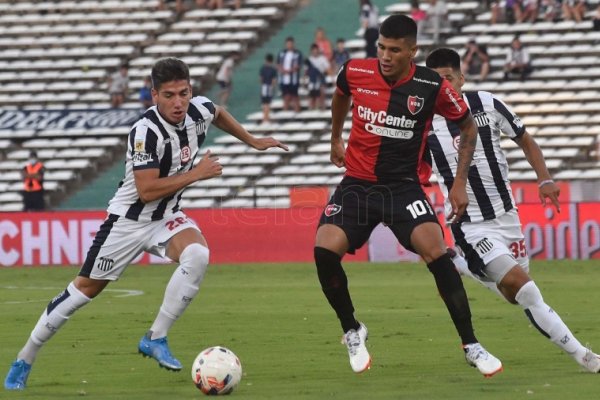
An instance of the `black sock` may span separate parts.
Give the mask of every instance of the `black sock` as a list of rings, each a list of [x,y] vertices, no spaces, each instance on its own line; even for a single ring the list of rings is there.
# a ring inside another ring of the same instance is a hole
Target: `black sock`
[[[354,316],[354,310],[348,289],[348,283],[347,278],[341,264],[341,257],[337,254],[324,248],[318,247],[314,247],[314,254],[319,280],[324,294],[340,320],[343,331],[346,332],[351,329],[358,329],[359,325]]]
[[[472,325],[470,308],[465,290],[461,279],[449,255],[447,253],[437,259],[427,264],[430,271],[433,275],[440,294],[446,305],[463,344],[468,344],[477,342]]]

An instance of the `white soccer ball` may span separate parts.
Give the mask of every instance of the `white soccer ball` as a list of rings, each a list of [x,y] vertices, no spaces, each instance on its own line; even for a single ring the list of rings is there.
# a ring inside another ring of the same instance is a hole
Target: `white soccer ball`
[[[224,347],[218,346],[214,346],[201,351],[193,362],[191,373],[193,381],[197,388],[207,395],[223,395],[231,393],[241,380],[242,374],[242,367],[239,358],[230,350]]]

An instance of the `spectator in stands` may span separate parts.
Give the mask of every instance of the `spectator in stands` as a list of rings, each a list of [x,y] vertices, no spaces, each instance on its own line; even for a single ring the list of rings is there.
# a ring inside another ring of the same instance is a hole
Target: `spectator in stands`
[[[152,84],[150,75],[144,78],[144,83],[139,92],[139,99],[142,106],[144,110],[145,110],[153,105],[152,95],[151,94]]]
[[[429,7],[427,11],[427,18],[426,22],[427,30],[430,30],[432,33],[432,38],[434,43],[439,43],[442,28],[448,23],[448,10],[445,1],[437,0],[429,0]]]
[[[534,23],[538,16],[538,0],[521,0],[521,17],[520,22],[527,22]]]
[[[350,55],[349,51],[345,47],[345,40],[342,38],[338,38],[336,42],[336,47],[333,52],[332,61],[332,70],[335,74],[343,64],[350,59]]]
[[[22,171],[22,175],[24,183],[23,196],[23,211],[40,211],[45,209],[44,193],[43,182],[45,169],[43,163],[39,160],[35,151],[30,151],[29,159],[27,161]]]
[[[239,57],[239,52],[231,52],[221,65],[217,73],[216,78],[218,83],[220,87],[219,97],[219,101],[221,106],[226,107],[232,88],[232,83],[233,71],[235,64]]]
[[[128,76],[128,64],[122,64],[119,69],[119,70],[109,75],[108,80],[108,88],[110,96],[111,105],[113,108],[117,108],[121,106],[125,100],[128,94],[129,77]]]
[[[306,74],[308,78],[309,104],[309,109],[324,109],[324,100],[325,98],[324,87],[327,74],[331,67],[330,63],[326,56],[321,53],[318,45],[315,43],[311,46],[309,58],[306,61]]]
[[[485,80],[489,72],[490,68],[489,55],[488,55],[486,46],[477,44],[476,39],[470,39],[466,46],[466,51],[463,57],[461,67],[463,75],[476,75],[480,81]]]
[[[539,7],[539,15],[546,21],[554,21],[559,18],[561,10],[561,4],[559,0],[541,0]]]
[[[166,286],[161,305],[152,324],[139,341],[137,347],[138,352],[157,361],[160,367],[179,372],[183,364],[170,352],[167,336],[174,323],[181,317],[198,293],[208,266],[210,252],[205,237],[194,221],[180,209],[180,200],[185,189],[194,183],[221,176],[223,168],[218,159],[206,150],[201,150],[208,128],[213,125],[256,150],[279,148],[287,151],[288,147],[272,137],[254,137],[225,109],[203,96],[192,97],[189,68],[182,60],[167,58],[156,62],[152,68],[153,96],[156,106],[151,108],[135,124],[129,134],[125,165],[125,174],[108,206],[106,219],[99,228],[78,275],[44,308],[25,345],[18,353],[5,378],[4,387],[8,390],[24,390],[35,359],[41,349],[74,314],[102,292],[111,281],[118,280],[131,262],[145,252],[179,263]]]
[[[410,17],[415,21],[417,25],[418,35],[417,40],[423,38],[427,15],[426,11],[422,10],[420,7],[420,0],[411,0],[411,4]]]
[[[520,0],[506,0],[504,4],[504,21],[507,23],[512,24],[516,22],[521,22],[521,13]],[[500,1],[494,1],[491,6],[491,24],[494,24],[502,19],[502,8],[500,5]]]
[[[379,11],[378,7],[372,4],[371,0],[360,0],[360,23],[361,27],[364,31],[365,46],[366,58],[373,58],[377,57],[377,49],[376,44],[379,33]]]
[[[521,81],[524,81],[527,76],[532,72],[531,60],[529,54],[526,49],[524,49],[520,40],[519,36],[515,36],[511,44],[511,47],[507,55],[504,68],[504,78],[505,80],[509,79],[510,75],[515,74],[519,76]]]
[[[563,18],[566,20],[573,20],[577,22],[581,22],[584,18],[585,14],[587,8],[585,0],[562,0],[562,4]]]
[[[263,116],[262,122],[266,123],[270,122],[270,105],[272,101],[277,80],[277,70],[274,65],[274,56],[270,53],[265,56],[265,61],[259,72],[261,87],[261,101]]]
[[[593,30],[598,31],[600,31],[600,6],[599,4],[594,15],[593,20]]]
[[[326,57],[329,62],[332,58],[333,52],[331,43],[327,37],[325,32],[322,27],[318,27],[315,32],[315,36],[314,43],[319,47],[320,53]]]
[[[184,4],[184,0],[159,0],[159,4],[158,9],[160,10],[164,10],[167,8],[167,4],[170,3],[175,3],[175,9],[178,14],[183,12],[185,9]]]
[[[277,64],[279,75],[279,80],[280,88],[283,99],[283,110],[289,110],[292,106],[295,112],[300,112],[300,104],[298,92],[300,81],[302,62],[303,64],[303,56],[301,52],[295,48],[295,42],[294,38],[290,36],[285,40],[285,48],[278,53]]]
[[[223,0],[196,0],[196,7],[199,8],[217,9],[224,8],[226,5],[231,7],[233,9],[239,9],[241,6],[241,0],[230,0],[227,5]]]

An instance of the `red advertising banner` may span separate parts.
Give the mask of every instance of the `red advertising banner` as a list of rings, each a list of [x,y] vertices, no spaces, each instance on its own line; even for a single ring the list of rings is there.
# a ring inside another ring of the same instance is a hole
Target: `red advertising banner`
[[[212,263],[264,262],[300,262],[313,260],[314,239],[319,216],[322,211],[322,207],[307,207],[305,208],[273,209],[220,209],[186,210],[186,214],[197,222],[209,244]],[[14,213],[0,213],[0,266],[41,265],[81,265],[97,231],[106,216],[106,212],[92,211],[74,211],[68,212]],[[142,263],[158,263],[164,261],[158,257],[145,254],[135,261]],[[346,257],[347,260],[368,260],[366,246],[353,256]]]
[[[300,207],[285,209],[222,209],[188,210],[187,214],[198,223],[209,243],[212,263],[273,262],[309,262],[313,260],[314,236],[322,207]],[[0,213],[0,266],[45,265],[81,265],[96,233],[106,214],[98,211],[74,212],[15,213]],[[560,215],[551,207],[544,208],[539,204],[520,204],[519,211],[529,254],[533,259],[600,259],[600,202],[587,203],[563,203]],[[368,249],[373,255],[385,253],[381,261],[413,260],[414,256],[400,248],[388,229],[383,228],[374,233],[369,244],[358,251],[356,255],[345,257],[345,261],[367,261]],[[146,263],[158,263],[166,261],[146,254],[139,257],[135,262]],[[438,205],[434,208],[443,221],[443,207]],[[446,238],[451,241],[450,231],[445,230]]]

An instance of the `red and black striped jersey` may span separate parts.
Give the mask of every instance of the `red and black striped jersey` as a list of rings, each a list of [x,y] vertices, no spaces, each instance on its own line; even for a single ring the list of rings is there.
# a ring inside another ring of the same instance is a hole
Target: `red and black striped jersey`
[[[380,71],[378,59],[351,59],[343,66],[337,77],[337,89],[340,94],[352,97],[352,127],[345,155],[346,175],[373,182],[391,183],[409,179],[427,184],[431,174],[431,163],[425,160],[429,157],[427,147],[427,135],[431,128],[433,114],[440,114],[452,121],[461,122],[469,113],[468,107],[447,81],[430,69],[413,64],[407,77],[392,84],[385,80]]]

